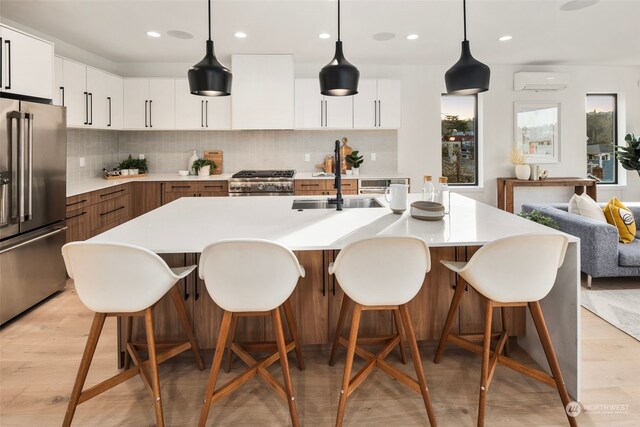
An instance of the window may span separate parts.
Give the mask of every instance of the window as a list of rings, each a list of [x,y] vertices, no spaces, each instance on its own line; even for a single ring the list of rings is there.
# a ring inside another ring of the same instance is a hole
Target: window
[[[614,146],[617,142],[617,96],[613,94],[588,94],[586,98],[587,148],[587,170],[589,177],[593,178],[604,184],[617,184],[618,164],[615,155]]]
[[[441,98],[441,137],[442,175],[448,178],[448,182],[455,185],[476,185],[478,180],[478,158],[476,137],[477,133],[477,95],[458,96],[443,94]]]

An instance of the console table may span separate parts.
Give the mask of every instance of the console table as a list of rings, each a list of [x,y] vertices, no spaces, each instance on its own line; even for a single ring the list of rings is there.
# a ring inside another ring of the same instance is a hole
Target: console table
[[[550,178],[536,181],[528,180],[522,180],[510,177],[497,178],[497,207],[510,213],[514,213],[514,187],[574,187],[576,194],[581,194],[585,191],[592,199],[597,200],[597,181],[593,179],[568,177],[569,178]]]

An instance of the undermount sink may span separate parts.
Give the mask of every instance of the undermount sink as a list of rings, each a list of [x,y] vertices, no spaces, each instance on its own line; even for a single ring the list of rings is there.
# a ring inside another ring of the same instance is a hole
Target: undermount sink
[[[336,209],[336,203],[331,203],[326,199],[321,200],[309,199],[301,199],[293,201],[292,209],[300,210],[309,209]],[[383,206],[374,198],[348,198],[343,200],[343,209],[364,208],[382,208]]]

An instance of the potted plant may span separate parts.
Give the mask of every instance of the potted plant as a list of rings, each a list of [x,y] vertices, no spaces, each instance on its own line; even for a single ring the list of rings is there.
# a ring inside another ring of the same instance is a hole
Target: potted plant
[[[205,159],[198,159],[193,162],[192,169],[200,176],[209,176],[212,169],[215,169],[216,167],[215,163],[211,160]]]
[[[617,159],[625,170],[635,170],[640,176],[640,136],[638,137],[631,133],[626,135],[625,138],[626,146],[615,145]]]
[[[541,211],[534,210],[530,213],[522,212],[518,213],[518,217],[519,216],[532,221],[549,227],[554,229],[559,230],[559,224],[551,217],[540,212]]]
[[[359,168],[363,162],[363,156],[359,156],[359,151],[355,150],[352,153],[347,156],[346,157],[346,162],[350,165],[351,165],[353,175],[358,175],[359,173]]]
[[[515,165],[515,170],[516,178],[523,180],[528,180],[531,174],[531,169],[529,165],[525,163],[525,158],[517,148],[513,148],[511,152],[510,157],[511,162]]]
[[[121,173],[121,175],[133,175],[138,173],[135,171],[136,163],[137,165],[137,160],[133,159],[131,155],[129,155],[127,159],[124,160],[119,164],[118,169],[120,169]]]
[[[135,165],[135,169],[137,169],[139,174],[146,174],[148,171],[147,159],[139,159],[135,160],[134,158]]]

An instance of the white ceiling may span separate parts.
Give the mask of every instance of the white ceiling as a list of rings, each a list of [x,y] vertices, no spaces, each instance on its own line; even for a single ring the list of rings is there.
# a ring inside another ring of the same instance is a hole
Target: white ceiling
[[[640,39],[638,23],[640,0],[601,0],[589,8],[567,12],[559,9],[566,0],[467,0],[468,36],[474,57],[488,64],[605,64],[640,65]],[[197,62],[203,55],[207,29],[207,0],[109,0],[0,0],[0,16],[44,33],[115,62]],[[346,56],[352,63],[385,64],[448,64],[456,61],[462,36],[462,0],[342,0],[342,35]],[[213,5],[213,35],[218,56],[227,61],[231,53],[294,53],[298,62],[325,63],[332,58],[336,33],[336,0],[214,0]],[[181,30],[193,33],[194,39],[180,40],[165,35],[168,30]],[[379,32],[392,32],[398,36],[391,41],[374,41],[372,35]],[[153,39],[144,34],[150,30],[160,31],[162,38]],[[510,42],[498,42],[498,37],[507,34],[514,36]],[[404,37],[412,32],[420,35],[419,40],[409,41]],[[238,30],[248,34],[247,39],[237,39],[233,35]],[[326,41],[318,38],[320,32],[328,32],[333,36]]]

